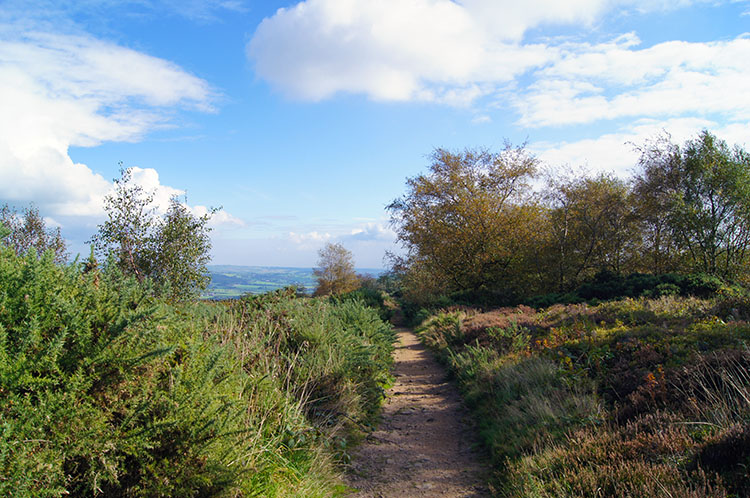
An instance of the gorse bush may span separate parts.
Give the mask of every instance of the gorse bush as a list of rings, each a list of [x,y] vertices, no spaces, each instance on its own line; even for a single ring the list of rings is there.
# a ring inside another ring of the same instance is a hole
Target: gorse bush
[[[496,495],[511,497],[717,497],[750,496],[750,479],[746,471],[750,462],[750,351],[746,345],[750,337],[747,298],[739,291],[730,289],[709,300],[668,294],[657,299],[631,298],[596,305],[557,305],[539,311],[523,306],[486,312],[467,310],[441,313],[425,321],[419,331],[422,340],[438,351],[457,379],[469,406],[474,410],[482,436],[494,459]]]
[[[100,270],[83,264],[55,265],[53,254],[20,256],[0,245],[0,496],[331,496],[342,490],[334,462],[345,458],[348,442],[359,427],[368,423],[378,407],[382,386],[387,383],[393,332],[372,310],[357,302],[336,304],[323,300],[299,300],[289,292],[228,303],[170,303],[160,299],[133,278],[123,276],[116,264],[107,264]]]
[[[239,308],[240,315],[259,333],[265,328],[284,327],[279,335],[273,337],[275,344],[269,346],[278,350],[289,373],[287,381],[299,399],[304,400],[304,408],[312,419],[327,426],[351,423],[368,424],[383,395],[383,388],[389,381],[389,370],[395,334],[390,326],[381,320],[375,310],[365,306],[359,301],[338,301],[291,299],[292,291],[288,290],[260,296],[247,296],[232,306]]]

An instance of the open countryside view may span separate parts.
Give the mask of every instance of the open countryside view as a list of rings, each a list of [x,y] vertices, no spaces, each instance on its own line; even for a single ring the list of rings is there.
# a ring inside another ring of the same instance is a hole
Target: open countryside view
[[[505,497],[738,498],[750,496],[750,4],[745,0],[514,2],[506,0],[185,0],[4,0],[0,13],[0,495],[18,497]]]

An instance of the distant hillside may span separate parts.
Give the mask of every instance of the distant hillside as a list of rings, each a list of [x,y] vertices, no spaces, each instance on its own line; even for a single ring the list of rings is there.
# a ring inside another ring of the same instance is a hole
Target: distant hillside
[[[311,268],[274,267],[227,265],[212,265],[208,267],[212,280],[203,296],[210,299],[218,299],[235,298],[247,293],[260,294],[289,286],[302,286],[309,294],[316,286],[316,281]],[[385,270],[379,269],[359,268],[357,272],[363,274],[369,274],[376,277],[382,274]]]

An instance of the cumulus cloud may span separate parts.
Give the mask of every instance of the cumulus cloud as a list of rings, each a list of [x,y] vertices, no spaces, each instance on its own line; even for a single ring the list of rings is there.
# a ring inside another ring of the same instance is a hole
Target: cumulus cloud
[[[247,225],[244,220],[240,219],[222,209],[212,214],[209,222],[209,226],[214,229],[231,228],[239,228],[244,227]],[[193,215],[200,217],[209,214],[210,210],[208,207],[201,205],[197,205],[189,208]]]
[[[590,172],[612,172],[623,178],[630,176],[637,164],[640,154],[637,149],[648,141],[668,132],[673,142],[679,144],[696,137],[701,130],[709,129],[718,137],[726,141],[731,145],[737,144],[744,147],[748,139],[747,132],[750,122],[721,125],[713,120],[701,118],[676,118],[661,121],[650,119],[640,121],[632,125],[627,126],[616,132],[571,142],[560,142],[552,143],[538,142],[530,145],[531,150],[545,163],[554,169],[558,168],[573,169],[581,167]]]
[[[318,230],[305,232],[299,231],[292,231],[287,234],[288,239],[294,243],[300,245],[320,244],[330,241],[334,241],[343,243],[352,242],[371,242],[375,241],[384,242],[390,242],[395,240],[396,236],[392,229],[382,222],[365,222],[356,224],[353,228],[351,224],[331,224],[326,231],[322,231]]]
[[[541,70],[562,59],[573,65],[565,46],[524,43],[524,36],[531,29],[542,25],[565,24],[590,25],[611,10],[636,10],[640,12],[680,8],[701,0],[666,1],[626,0],[531,0],[521,3],[510,0],[382,0],[376,3],[358,0],[305,0],[291,7],[281,9],[260,24],[248,46],[248,56],[254,61],[257,74],[291,97],[314,101],[328,98],[338,93],[361,93],[374,100],[431,101],[464,107],[485,96],[499,92],[505,87],[514,88],[519,77],[527,73]],[[542,87],[528,96],[545,104],[544,95],[562,93],[571,96],[579,95],[583,89],[553,81],[553,89]],[[652,58],[673,55],[669,53],[653,53]],[[592,57],[607,47],[594,47]],[[614,45],[627,51],[628,45],[621,42]],[[653,70],[664,72],[665,68],[657,63]],[[599,60],[599,67],[591,70],[605,70],[604,63]],[[595,108],[600,102],[583,102]]]
[[[644,138],[647,121],[665,122],[678,119],[725,126],[750,120],[750,92],[746,92],[750,74],[750,35],[713,42],[668,41],[644,48],[636,34],[628,32],[602,44],[560,41],[530,44],[523,37],[532,28],[552,24],[590,25],[605,16],[629,10],[644,12],[682,8],[697,3],[723,3],[712,0],[651,1],[641,0],[577,0],[571,1],[531,0],[522,4],[508,0],[384,0],[376,3],[351,0],[307,0],[279,10],[260,24],[247,48],[258,75],[291,97],[315,101],[343,93],[363,94],[374,100],[429,101],[455,106],[478,106],[474,124],[489,123],[491,118],[481,101],[516,110],[519,125],[530,128],[582,125],[605,121],[632,120],[637,125],[590,140],[554,146],[547,156],[582,163],[586,146],[588,161],[621,169],[632,153],[622,154],[622,147],[614,144]],[[609,158],[607,150],[619,150],[616,160]]]
[[[185,107],[210,112],[213,93],[209,85],[170,62],[88,36],[33,32],[19,33],[7,26],[0,29],[0,88],[0,134],[0,200],[19,203],[34,202],[52,216],[96,216],[102,212],[102,199],[111,190],[111,183],[85,165],[73,161],[67,153],[70,146],[94,146],[103,142],[136,140],[153,128],[167,123],[171,110]],[[180,191],[159,185],[157,171],[137,169],[134,176],[145,185],[154,188],[162,198]]]
[[[166,186],[161,184],[158,172],[152,168],[130,167],[132,182],[141,187],[153,197],[153,203],[158,212],[165,214],[169,206],[169,202],[172,197],[184,195],[185,191]]]
[[[633,48],[640,43],[635,35],[626,35],[612,42],[598,45],[568,46],[560,60],[538,72],[536,82],[513,100],[521,116],[519,123],[525,126],[541,126],[579,124],[622,118],[721,114],[732,120],[745,119],[750,115],[750,95],[746,90],[750,75],[750,38],[743,36],[727,41],[692,43],[677,41],[666,42],[639,50]]]
[[[391,228],[384,224],[372,222],[373,223],[367,223],[352,230],[348,235],[341,237],[344,241],[348,240],[362,242],[376,241],[385,242],[392,242],[396,240],[396,234]]]
[[[293,97],[318,101],[340,92],[363,93],[376,100],[420,100],[445,102],[454,105],[464,105],[492,91],[494,83],[511,81],[529,68],[545,63],[552,55],[546,46],[512,44],[512,39],[518,36],[517,24],[485,22],[484,11],[495,11],[494,2],[478,0],[462,4],[446,0],[385,0],[378,2],[364,2],[353,0],[307,0],[289,8],[279,10],[260,24],[248,46],[248,55],[254,60],[257,74]],[[499,2],[507,7],[506,14],[524,19],[527,6],[516,8],[509,2]],[[559,2],[538,1],[554,12]],[[591,0],[576,3],[597,3]]]
[[[174,197],[180,198],[185,195],[185,191],[162,184],[159,177],[158,171],[152,168],[130,167],[132,181],[139,186],[153,198],[153,206],[157,213],[164,214],[168,211],[170,200]],[[209,226],[216,229],[221,228],[242,227],[246,226],[244,221],[221,209],[212,214],[209,222]],[[211,208],[203,205],[199,205],[191,206],[184,202],[181,204],[186,207],[193,215],[199,217],[210,214]]]
[[[383,255],[386,250],[398,251],[392,240],[385,236],[379,236],[372,232],[368,234],[358,231],[361,227],[347,230],[342,224],[336,231],[305,231],[304,226],[295,232],[288,232],[283,235],[273,235],[262,238],[233,238],[236,232],[219,233],[212,236],[215,241],[212,253],[215,264],[235,264],[239,261],[262,261],[267,265],[299,267],[314,267],[318,258],[318,252],[326,242],[338,242],[343,244],[346,249],[352,252],[356,267],[361,268],[380,268],[384,266]]]
[[[289,232],[287,238],[296,245],[302,248],[317,248],[332,238],[331,234],[327,233],[321,233],[317,231],[312,231],[305,233]]]
[[[354,225],[347,223],[332,224],[325,230],[296,231],[288,232],[282,241],[275,239],[271,246],[283,242],[285,246],[291,247],[290,251],[298,256],[306,255],[309,261],[313,261],[317,256],[317,252],[326,242],[340,243],[354,254],[357,266],[378,267],[382,266],[382,256],[386,250],[393,250],[396,237],[395,233],[383,221],[367,221]]]

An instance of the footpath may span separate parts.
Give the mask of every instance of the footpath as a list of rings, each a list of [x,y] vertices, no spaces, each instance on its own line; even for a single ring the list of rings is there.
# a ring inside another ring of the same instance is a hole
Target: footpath
[[[383,409],[381,425],[353,453],[351,466],[347,476],[349,485],[358,491],[349,496],[363,498],[400,498],[423,497],[479,498],[491,496],[485,484],[487,470],[480,462],[480,455],[468,413],[462,405],[459,393],[454,385],[448,381],[446,371],[420,342],[411,330],[397,329],[400,342],[395,353],[395,383],[388,392]]]

